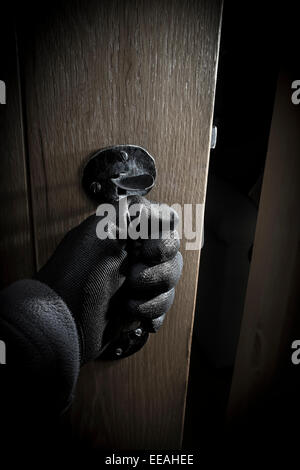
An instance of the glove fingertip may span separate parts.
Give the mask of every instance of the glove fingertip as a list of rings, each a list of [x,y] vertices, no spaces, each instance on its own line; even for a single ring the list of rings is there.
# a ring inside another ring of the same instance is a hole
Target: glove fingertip
[[[159,317],[146,322],[146,328],[149,333],[156,333],[162,326],[166,316],[166,312]]]

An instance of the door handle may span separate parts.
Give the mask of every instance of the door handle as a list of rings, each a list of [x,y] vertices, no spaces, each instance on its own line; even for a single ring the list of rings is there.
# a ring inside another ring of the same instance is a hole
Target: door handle
[[[83,188],[88,197],[99,204],[104,203],[117,203],[122,200],[122,211],[127,211],[127,197],[135,195],[144,196],[152,189],[155,184],[156,178],[156,171],[155,160],[144,148],[134,145],[117,145],[101,149],[92,155],[83,169],[82,184]],[[120,359],[131,355],[143,347],[148,338],[149,334],[142,321],[126,321],[125,317],[123,324],[116,337],[112,342],[108,343],[101,355],[101,359]],[[127,243],[127,250],[130,257],[131,243]],[[121,217],[125,218],[126,214],[120,214]]]

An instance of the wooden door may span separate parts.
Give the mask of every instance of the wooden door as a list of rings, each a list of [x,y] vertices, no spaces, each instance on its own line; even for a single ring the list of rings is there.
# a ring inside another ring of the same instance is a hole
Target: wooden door
[[[222,1],[194,0],[130,0],[116,0],[64,1],[32,13],[29,21],[18,20],[17,29],[18,58],[21,75],[25,149],[28,159],[28,181],[34,255],[37,269],[44,263],[67,231],[92,212],[93,207],[81,189],[81,170],[89,155],[97,149],[114,144],[132,143],[145,147],[156,159],[158,174],[157,187],[151,192],[151,199],[171,203],[203,204],[205,199],[220,31]],[[144,349],[134,356],[119,361],[90,363],[82,369],[74,403],[70,414],[74,436],[81,441],[98,448],[175,449],[181,447],[192,328],[200,250],[186,251],[183,239],[184,272],[176,293],[176,300],[161,331],[151,337]]]

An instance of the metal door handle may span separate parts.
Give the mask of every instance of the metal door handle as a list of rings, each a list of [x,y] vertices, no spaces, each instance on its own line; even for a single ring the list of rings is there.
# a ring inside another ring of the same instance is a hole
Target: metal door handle
[[[144,196],[151,190],[155,183],[156,177],[155,159],[143,148],[135,145],[116,145],[118,146],[107,147],[98,151],[91,156],[85,167],[83,172],[82,183],[83,188],[89,198],[99,203],[114,203],[133,195],[137,195]],[[130,355],[138,351],[147,341],[149,334],[141,321],[127,323],[115,340],[108,344],[105,350],[100,357],[104,359],[119,359]],[[123,204],[124,209],[127,204]],[[128,249],[130,253],[130,244]]]

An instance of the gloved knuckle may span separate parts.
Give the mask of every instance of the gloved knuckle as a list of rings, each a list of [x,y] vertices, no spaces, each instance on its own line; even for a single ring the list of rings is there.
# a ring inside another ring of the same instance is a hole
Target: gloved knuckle
[[[175,289],[172,289],[167,292],[159,295],[151,299],[146,301],[130,300],[128,306],[129,311],[131,315],[138,317],[146,318],[151,319],[157,318],[164,314],[168,311],[171,306],[173,302],[175,293]]]
[[[179,219],[178,214],[174,208],[164,203],[155,203],[148,200],[140,196],[130,196],[128,199],[129,207],[137,204],[141,206],[141,210],[149,221],[151,219],[158,222],[163,231],[168,230],[173,230],[178,225]]]
[[[148,240],[143,243],[142,246],[141,254],[144,260],[148,261],[152,264],[164,262],[169,260],[173,258],[176,254],[179,249],[180,245],[180,240],[174,232],[170,232],[168,237],[163,238],[154,240]]]
[[[182,257],[179,251],[173,259],[150,267],[142,264],[135,265],[132,269],[129,279],[129,286],[134,290],[136,295],[146,293],[158,294],[169,291],[172,288],[178,283],[182,269]]]

